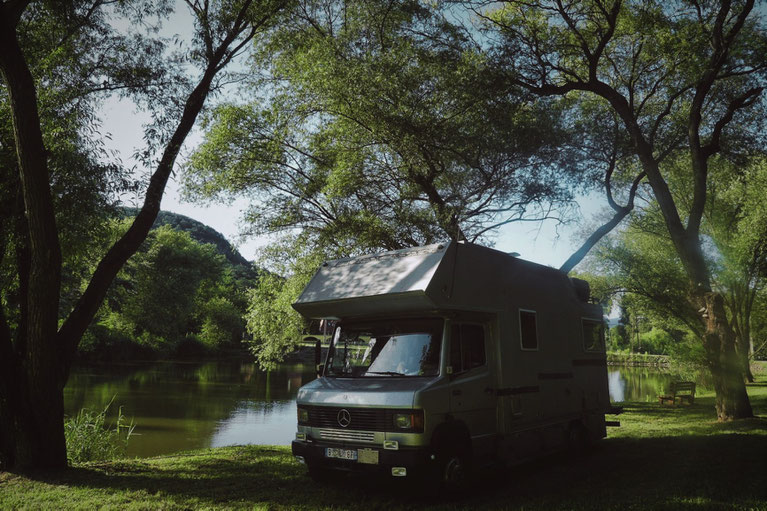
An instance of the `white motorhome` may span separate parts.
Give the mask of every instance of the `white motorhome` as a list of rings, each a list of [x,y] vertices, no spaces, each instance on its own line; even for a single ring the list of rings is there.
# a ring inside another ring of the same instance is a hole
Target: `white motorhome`
[[[307,464],[311,476],[320,478],[330,470],[378,470],[394,476],[408,476],[426,469],[448,483],[461,481],[469,467],[494,462],[517,462],[574,444],[586,443],[606,436],[605,414],[609,407],[602,307],[588,302],[588,283],[569,278],[562,272],[477,245],[452,242],[323,263],[294,306],[304,317],[338,319],[324,364],[318,365],[318,378],[300,389],[297,398],[298,430],[291,449],[298,460]]]

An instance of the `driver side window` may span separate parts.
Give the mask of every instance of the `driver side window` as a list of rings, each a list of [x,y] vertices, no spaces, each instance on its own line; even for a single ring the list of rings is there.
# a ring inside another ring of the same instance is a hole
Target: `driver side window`
[[[453,324],[451,331],[451,344],[450,363],[454,374],[462,372],[485,365],[486,361],[485,353],[484,330],[483,325],[473,324]]]

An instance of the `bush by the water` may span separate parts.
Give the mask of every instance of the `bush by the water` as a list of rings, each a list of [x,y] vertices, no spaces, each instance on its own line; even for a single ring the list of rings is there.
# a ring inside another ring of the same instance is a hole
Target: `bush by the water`
[[[111,460],[124,456],[126,448],[135,426],[131,420],[129,424],[119,408],[117,416],[113,422],[107,424],[107,413],[112,403],[110,402],[99,414],[85,409],[80,410],[77,415],[65,420],[65,436],[69,463],[80,463],[90,461],[96,461]]]

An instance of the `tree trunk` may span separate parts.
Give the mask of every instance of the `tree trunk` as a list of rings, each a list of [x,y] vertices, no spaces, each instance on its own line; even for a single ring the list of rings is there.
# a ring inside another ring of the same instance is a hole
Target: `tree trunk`
[[[705,309],[703,318],[705,323],[704,345],[707,364],[712,375],[716,397],[715,405],[719,422],[736,419],[754,417],[746,390],[741,364],[735,348],[735,336],[727,322],[722,295],[713,291],[697,297],[694,301]]]
[[[56,383],[50,381],[55,376],[49,375],[40,375],[33,387],[27,384],[15,384],[15,392],[5,393],[2,403],[9,406],[3,413],[3,434],[2,457],[9,468],[22,471],[33,469],[59,469],[67,467],[66,445],[62,420],[64,415],[63,402],[63,391]]]
[[[745,381],[752,383],[754,382],[754,377],[750,367],[750,334],[745,334],[736,338],[736,350],[740,363]],[[744,329],[747,332],[751,329]]]
[[[743,364],[744,374],[745,379],[750,383],[754,383],[754,376],[750,369],[751,341],[751,316],[754,302],[756,297],[757,289],[756,282],[752,283],[752,279],[749,278],[746,293],[744,308],[742,325],[740,329],[742,335],[737,339],[736,348]],[[758,272],[751,272],[751,275],[758,275]]]
[[[3,376],[0,382],[0,403],[3,407],[0,425],[3,429],[1,443],[3,463],[20,468],[64,468],[67,464],[63,427],[63,404],[60,363],[56,340],[61,274],[61,256],[49,178],[46,149],[43,142],[34,81],[16,37],[15,24],[18,18],[7,10],[0,11],[0,72],[7,86],[29,243],[28,261],[19,261],[20,266],[28,263],[28,275],[21,284],[25,291],[21,335],[14,345],[7,334],[0,335]]]

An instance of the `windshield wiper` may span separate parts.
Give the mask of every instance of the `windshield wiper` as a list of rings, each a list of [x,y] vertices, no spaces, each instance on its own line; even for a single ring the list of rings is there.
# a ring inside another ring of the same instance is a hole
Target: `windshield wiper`
[[[327,375],[327,376],[338,377],[351,376],[353,372],[349,371],[338,370],[336,369],[330,368],[330,370]]]
[[[365,373],[366,375],[371,374],[381,375],[394,376],[407,376],[406,374],[394,371],[366,371]]]

